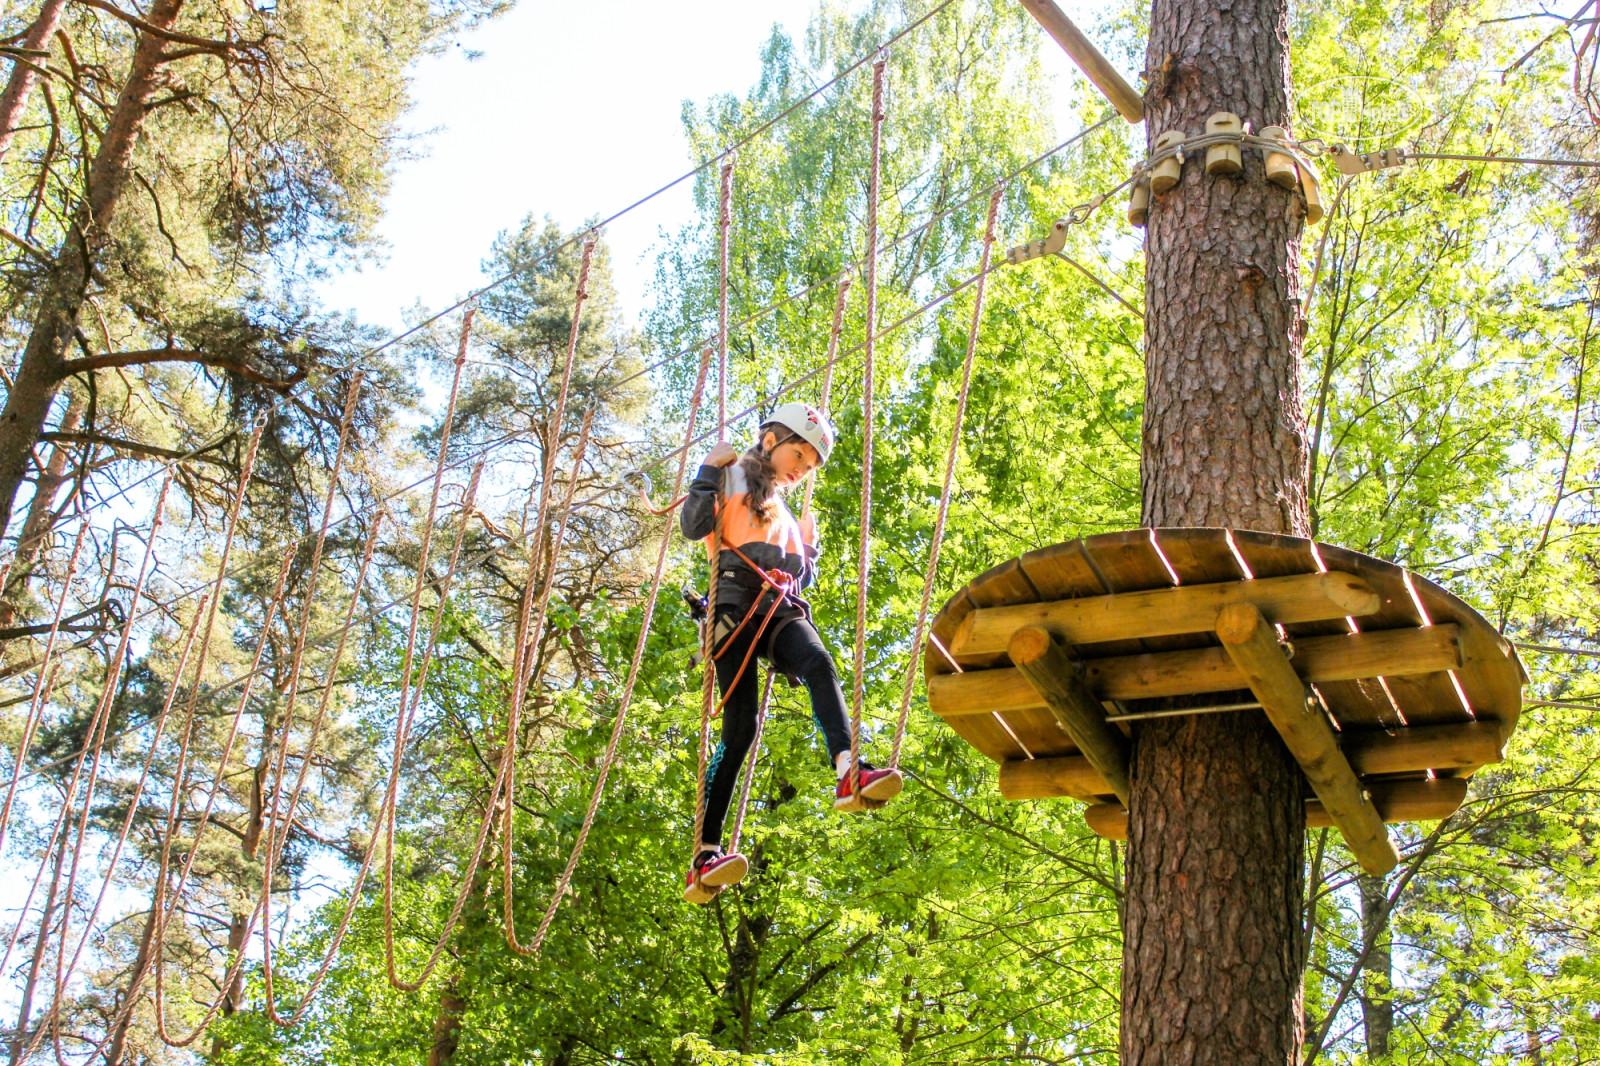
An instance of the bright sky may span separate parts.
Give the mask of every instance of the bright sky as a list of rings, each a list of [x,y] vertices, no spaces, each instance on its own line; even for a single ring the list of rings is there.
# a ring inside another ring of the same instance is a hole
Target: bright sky
[[[691,164],[679,117],[684,99],[701,103],[717,93],[744,93],[759,75],[759,49],[777,23],[799,42],[818,0],[696,0],[691,4],[669,4],[654,0],[523,0],[507,15],[471,34],[451,54],[426,61],[417,72],[409,129],[429,132],[419,146],[424,157],[399,164],[380,232],[389,245],[383,266],[347,272],[322,287],[326,307],[354,310],[363,321],[393,328],[416,301],[438,310],[482,283],[479,266],[495,236],[532,212],[552,215],[564,228],[612,213],[682,174]],[[689,182],[608,228],[625,309],[636,316],[651,274],[649,254],[659,234],[675,230],[691,213]],[[1064,75],[1071,65],[1046,37],[1046,68]]]

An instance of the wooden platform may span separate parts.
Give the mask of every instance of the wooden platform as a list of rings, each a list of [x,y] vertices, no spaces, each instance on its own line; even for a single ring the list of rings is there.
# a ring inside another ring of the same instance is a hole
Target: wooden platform
[[[1331,732],[1346,769],[1360,780],[1356,803],[1370,803],[1384,822],[1443,818],[1461,805],[1467,779],[1480,765],[1500,761],[1502,745],[1517,723],[1526,675],[1513,647],[1477,612],[1443,588],[1384,560],[1294,537],[1217,529],[1172,528],[1105,534],[1028,552],[979,575],[947,602],[935,619],[924,662],[930,706],[959,735],[1001,765],[1001,794],[1016,800],[1065,795],[1091,803],[1089,824],[1106,836],[1125,834],[1126,816],[1107,778],[1073,739],[1069,692],[1048,699],[1035,665],[1011,663],[1012,643],[1023,630],[1048,632],[1113,733],[1130,734],[1134,722],[1172,709],[1175,702],[1212,706],[1273,704],[1267,715],[1283,732],[1297,713],[1311,731]],[[1216,634],[1224,610],[1248,629],[1251,616],[1264,620],[1266,659],[1250,650],[1243,633],[1225,643]],[[1308,796],[1310,824],[1344,824],[1316,801],[1341,802],[1328,791],[1337,771]]]

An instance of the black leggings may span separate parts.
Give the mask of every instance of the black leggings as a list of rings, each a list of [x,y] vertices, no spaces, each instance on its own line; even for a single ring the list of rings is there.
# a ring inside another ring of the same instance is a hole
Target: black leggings
[[[831,767],[837,754],[850,750],[850,726],[834,661],[814,627],[802,617],[783,627],[772,644],[774,670],[801,678],[809,691],[814,718],[825,739]],[[701,841],[719,842],[738,777],[754,737],[760,698],[759,672],[754,660],[766,650],[770,634],[762,634],[761,646],[726,701],[722,715],[721,734],[708,768],[706,782],[706,809]],[[725,694],[744,660],[764,612],[764,608],[722,649],[716,665],[719,692]],[[736,625],[745,612],[737,611],[729,624]]]

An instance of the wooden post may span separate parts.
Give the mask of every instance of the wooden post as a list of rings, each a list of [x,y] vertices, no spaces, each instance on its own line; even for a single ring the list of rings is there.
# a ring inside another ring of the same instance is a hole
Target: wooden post
[[[1107,98],[1129,123],[1138,123],[1144,119],[1144,101],[1095,46],[1071,21],[1053,0],[1022,0],[1022,4],[1073,60],[1088,78]]]
[[[1216,633],[1246,678],[1268,717],[1303,770],[1316,795],[1364,869],[1373,875],[1385,875],[1399,863],[1399,855],[1380,817],[1340,749],[1330,724],[1313,702],[1278,643],[1275,632],[1253,605],[1240,603],[1224,608],[1217,618]]]
[[[1026,627],[1017,631],[1011,639],[1008,649],[1012,661],[1051,709],[1057,721],[1117,797],[1126,805],[1128,794],[1128,746],[1125,738],[1106,722],[1104,709],[1082,679],[1080,666],[1071,659],[1046,630],[1036,627]]]

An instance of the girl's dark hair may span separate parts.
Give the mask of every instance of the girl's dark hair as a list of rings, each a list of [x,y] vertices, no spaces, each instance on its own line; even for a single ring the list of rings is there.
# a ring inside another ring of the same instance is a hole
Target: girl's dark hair
[[[775,488],[774,481],[775,471],[770,460],[770,453],[761,445],[768,431],[774,433],[780,444],[795,434],[780,423],[766,423],[759,428],[756,435],[756,443],[741,456],[739,464],[745,475],[748,496],[747,503],[754,516],[762,523],[771,523],[776,517]]]

